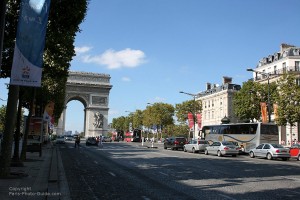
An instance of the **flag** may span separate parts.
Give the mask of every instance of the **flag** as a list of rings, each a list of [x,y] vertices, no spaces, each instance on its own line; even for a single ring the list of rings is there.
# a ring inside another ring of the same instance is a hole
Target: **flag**
[[[201,113],[197,113],[197,117],[198,129],[200,130],[202,126],[202,117]]]
[[[194,118],[192,113],[188,113],[188,119],[189,127],[191,130],[194,126]]]
[[[268,119],[267,121],[267,107],[266,102],[261,102],[260,104],[261,106],[262,120],[263,123],[267,123]]]
[[[46,26],[47,28],[48,17],[50,6],[50,0],[21,0],[21,5],[18,24],[17,29],[17,33],[14,52],[13,62],[12,66],[10,84],[15,85],[38,87],[42,86],[41,85],[41,81],[43,60],[43,53],[45,44]]]

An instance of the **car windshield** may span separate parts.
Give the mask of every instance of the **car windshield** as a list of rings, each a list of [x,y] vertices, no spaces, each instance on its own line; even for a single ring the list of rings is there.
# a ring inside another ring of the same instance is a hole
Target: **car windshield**
[[[282,145],[278,144],[270,144],[275,148],[284,148]]]

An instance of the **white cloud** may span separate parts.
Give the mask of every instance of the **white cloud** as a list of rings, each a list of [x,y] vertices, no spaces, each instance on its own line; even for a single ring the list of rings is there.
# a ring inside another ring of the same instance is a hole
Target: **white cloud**
[[[75,51],[76,55],[78,55],[88,52],[93,48],[88,46],[83,46],[81,47],[75,47]]]
[[[145,62],[145,54],[143,51],[139,50],[133,50],[129,48],[120,51],[116,51],[112,49],[106,50],[103,54],[96,56],[86,55],[81,58],[83,58],[83,62],[88,63],[95,63],[101,65],[106,65],[108,69],[116,69],[125,67],[129,68],[133,68],[138,66]]]
[[[122,77],[122,81],[129,82],[132,80],[128,77]]]

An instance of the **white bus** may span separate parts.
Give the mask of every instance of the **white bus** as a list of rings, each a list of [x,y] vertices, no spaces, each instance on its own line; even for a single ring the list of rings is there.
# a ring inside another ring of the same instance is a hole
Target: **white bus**
[[[202,134],[206,140],[210,142],[217,141],[231,141],[239,145],[244,152],[248,153],[250,149],[254,148],[262,143],[279,143],[279,137],[278,126],[275,124],[262,123],[258,122],[259,123],[238,123],[230,124],[212,125],[202,126]]]

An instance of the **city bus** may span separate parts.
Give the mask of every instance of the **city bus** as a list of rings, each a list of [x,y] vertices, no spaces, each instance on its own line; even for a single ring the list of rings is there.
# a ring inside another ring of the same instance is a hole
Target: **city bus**
[[[202,134],[206,140],[210,142],[217,141],[230,141],[236,144],[246,153],[248,153],[250,149],[254,148],[262,143],[279,143],[279,135],[278,126],[275,124],[256,122],[258,123],[236,123],[230,124],[212,125],[202,126]]]
[[[125,135],[124,141],[129,142],[141,142],[142,140],[141,134],[141,130],[139,129],[135,129],[131,132],[126,132]]]

